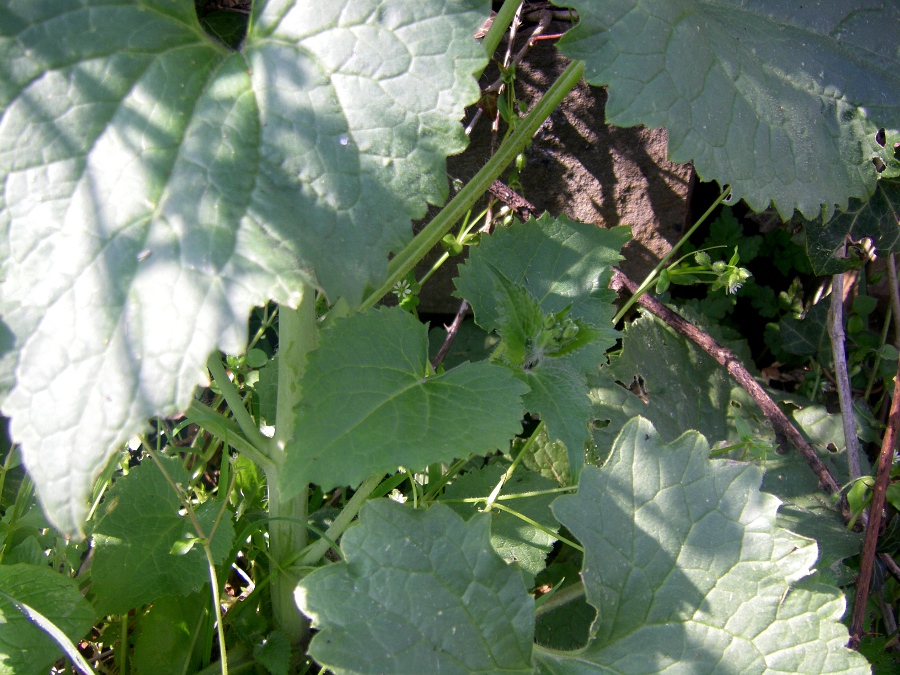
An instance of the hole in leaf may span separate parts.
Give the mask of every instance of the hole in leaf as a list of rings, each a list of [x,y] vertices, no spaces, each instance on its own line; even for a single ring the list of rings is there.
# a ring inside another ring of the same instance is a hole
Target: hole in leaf
[[[876,142],[879,146],[884,147],[886,142],[886,131],[883,127],[876,132],[875,139]]]
[[[839,452],[837,447],[833,442],[829,442],[826,447],[827,450],[831,453],[835,453]]]
[[[886,167],[885,163],[882,161],[880,157],[874,157],[872,160],[874,165],[877,172],[880,173],[884,171]]]
[[[195,7],[200,24],[207,34],[227,47],[237,51],[246,36],[250,15],[251,0],[232,0],[224,3],[220,0],[196,0]]]
[[[607,419],[594,419],[591,423],[591,427],[595,430],[600,430],[609,426],[611,421]]]

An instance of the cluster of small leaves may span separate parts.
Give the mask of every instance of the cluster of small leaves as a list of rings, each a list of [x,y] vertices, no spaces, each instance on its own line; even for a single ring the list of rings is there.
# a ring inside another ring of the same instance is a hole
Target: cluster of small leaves
[[[585,444],[591,440],[588,424],[590,412],[586,378],[604,358],[605,351],[614,344],[618,334],[611,328],[613,292],[607,288],[613,266],[621,257],[618,252],[630,235],[624,226],[606,230],[546,215],[499,231],[473,250],[456,283],[458,293],[474,308],[476,322],[487,331],[496,331],[502,340],[494,354],[497,361],[508,366],[517,378],[531,389],[523,398],[526,409],[544,419],[552,438],[562,441],[568,449],[571,475],[576,479],[584,462]]]

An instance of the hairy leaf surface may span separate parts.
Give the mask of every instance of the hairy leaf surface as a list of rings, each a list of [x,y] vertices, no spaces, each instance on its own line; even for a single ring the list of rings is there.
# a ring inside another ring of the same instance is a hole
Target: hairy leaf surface
[[[95,552],[92,570],[97,609],[102,615],[126,612],[165,595],[186,595],[198,589],[209,580],[207,560],[199,543],[186,553],[179,555],[171,553],[173,545],[186,538],[198,536],[189,518],[178,513],[183,504],[158,467],[151,462],[144,462],[112,486],[106,500],[106,512],[93,531]],[[219,564],[230,551],[234,534],[230,511],[226,509],[210,543],[214,559]],[[221,502],[210,500],[195,508],[204,534],[208,536],[222,506]],[[186,487],[191,477],[177,459],[161,459],[173,482]]]
[[[590,436],[588,426],[590,411],[585,375],[596,372],[606,350],[613,345],[618,334],[610,325],[615,309],[612,303],[615,295],[607,288],[613,264],[622,258],[618,253],[630,235],[625,227],[606,229],[544,214],[539,219],[513,225],[483,239],[481,245],[472,251],[456,282],[458,293],[472,304],[478,324],[487,330],[496,330],[503,339],[495,355],[502,361],[517,369],[517,375],[531,390],[525,397],[526,408],[544,419],[551,437],[564,443],[568,451],[571,476],[576,479],[584,460],[584,447]],[[570,343],[549,338],[554,334],[544,321],[576,323]]]
[[[44,566],[18,564],[0,566],[0,592],[35,610],[55,624],[71,641],[76,642],[89,630],[95,620],[94,612],[82,595],[74,581]],[[0,596],[0,675],[45,675],[62,653],[54,640],[30,620],[5,597]]]
[[[584,468],[577,495],[560,497],[553,506],[554,514],[585,546],[583,577],[587,600],[597,611],[589,646],[576,652],[556,652],[536,647],[535,656],[541,673],[720,673],[722,666],[744,673],[869,673],[868,664],[862,656],[845,648],[849,633],[839,621],[846,605],[837,590],[807,577],[816,558],[816,543],[775,527],[778,500],[759,491],[761,471],[752,465],[708,460],[709,446],[699,434],[686,434],[666,447],[648,421],[638,418],[626,425],[616,442],[611,459],[603,469]]]
[[[370,501],[361,511],[359,525],[348,530],[341,543],[347,561],[316,570],[300,582],[296,593],[297,603],[319,631],[310,644],[310,654],[338,675],[396,673],[440,673],[450,675],[466,675],[470,673],[531,673],[534,600],[526,591],[519,571],[500,560],[490,544],[490,516],[478,514],[466,522],[440,503],[427,510],[416,510],[386,500]]]
[[[235,354],[244,350],[249,309],[270,299],[294,306],[305,282],[356,304],[367,283],[376,285],[385,274],[388,252],[398,250],[411,235],[410,221],[447,197],[444,157],[465,147],[465,136],[456,121],[479,93],[471,72],[484,63],[484,53],[471,37],[490,10],[485,0],[425,0],[416,3],[286,0],[254,1],[249,33],[237,53],[203,33],[192,0],[85,0],[81,2],[6,3],[0,13],[0,248],[3,260],[1,344],[15,344],[3,362],[2,385],[14,386],[3,407],[50,519],[65,533],[79,533],[91,484],[115,447],[140,430],[149,416],[185,410],[195,386],[206,379],[205,360],[216,347]]]
[[[427,327],[400,308],[387,308],[341,319],[323,335],[321,348],[310,355],[302,385],[303,391],[313,393],[297,406],[297,435],[287,448],[287,462],[281,478],[286,494],[301,490],[296,478],[300,475],[327,490],[338,485],[355,485],[374,472],[394,470],[399,465],[419,471],[434,462],[505,448],[512,437],[521,430],[522,396],[528,390],[507,368],[487,363],[465,363],[440,375],[434,375],[428,360]]]
[[[537,302],[544,313],[558,313],[571,305],[570,315],[603,332],[592,345],[579,351],[586,369],[595,369],[603,353],[614,344],[618,334],[609,326],[616,311],[612,305],[616,294],[607,288],[613,265],[622,259],[619,252],[630,236],[629,228],[623,226],[607,229],[587,224],[574,222],[563,216],[555,219],[546,214],[538,219],[512,225],[482,239],[480,246],[472,249],[467,264],[460,268],[459,278],[455,282],[458,294],[472,304],[478,324],[489,331],[499,330],[503,324],[503,310],[497,298],[498,274],[514,284],[524,287]]]
[[[748,3],[705,0],[568,0],[558,3],[578,9],[579,23],[562,41],[561,50],[569,57],[586,61],[585,78],[593,85],[609,85],[606,119],[619,126],[667,127],[670,160],[693,163],[702,178],[730,185],[735,199],[743,198],[757,212],[773,202],[785,219],[797,208],[810,219],[819,216],[824,203],[830,216],[835,204],[845,208],[850,198],[866,199],[874,190],[877,173],[871,159],[884,151],[874,140],[878,126],[900,130],[900,54],[896,51],[900,6],[890,0],[856,3],[834,0],[812,3],[788,3],[776,0]]]

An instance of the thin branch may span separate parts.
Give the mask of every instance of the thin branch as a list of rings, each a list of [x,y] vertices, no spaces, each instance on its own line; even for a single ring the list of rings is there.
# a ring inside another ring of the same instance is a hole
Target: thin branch
[[[538,209],[531,203],[504,183],[499,180],[495,180],[489,188],[489,193],[495,197],[506,205],[524,220],[539,215]]]
[[[845,334],[843,324],[844,274],[833,275],[831,306],[828,325],[829,334],[831,341],[844,436],[845,440],[849,473],[851,480],[857,480],[861,475],[859,456],[859,447],[853,414],[853,400],[847,367],[845,344]]]
[[[466,300],[463,300],[452,323],[446,328],[447,332],[444,342],[438,351],[432,363],[432,367],[435,371],[447,354],[457,335],[469,306]]]
[[[857,578],[856,593],[850,627],[850,648],[857,648],[860,642],[871,581],[874,561],[887,488],[889,483],[893,457],[897,442],[898,430],[900,430],[900,364],[898,364],[898,373],[894,380],[895,386],[887,427],[883,439],[868,523],[866,529],[859,574]]]
[[[724,367],[753,398],[777,433],[787,438],[810,466],[824,489],[836,497],[841,495],[841,487],[819,457],[815,450],[790,421],[784,413],[740,362],[733,352],[717,343],[708,335],[665,306],[654,297],[644,294],[636,302],[663,320],[677,332],[692,340]],[[618,270],[614,270],[611,286],[618,291],[623,287],[635,294],[639,286]],[[846,519],[850,517],[845,501],[841,499],[841,507]]]
[[[887,256],[887,261],[890,289],[890,299],[892,310],[894,325],[894,345],[900,350],[900,284],[898,284],[898,277],[894,253]]]

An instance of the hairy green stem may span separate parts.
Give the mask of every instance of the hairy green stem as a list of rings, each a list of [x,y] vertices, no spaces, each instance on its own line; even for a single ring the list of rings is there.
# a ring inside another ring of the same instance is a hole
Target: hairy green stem
[[[235,420],[242,431],[244,436],[254,447],[258,451],[267,457],[271,458],[273,453],[270,440],[261,433],[257,424],[246,409],[240,394],[226,373],[221,359],[217,353],[213,353],[208,360],[207,367],[225,399]]]
[[[220,669],[221,675],[228,675],[228,668],[227,651],[225,648],[225,641],[223,619],[221,608],[217,575],[215,568],[215,564],[208,539],[203,542],[202,547],[207,560],[212,592],[213,606],[216,621],[217,635],[220,648]]]
[[[195,399],[191,403],[187,413],[188,418],[216,438],[239,451],[257,464],[266,471],[274,467],[274,461],[262,453],[245,438],[237,424],[232,420]]]
[[[503,35],[509,27],[518,8],[521,4],[523,0],[505,0],[500,9],[495,16],[487,34],[485,36],[482,43],[490,59],[500,44]],[[484,68],[474,74],[477,80],[482,76]]]
[[[677,253],[681,246],[689,240],[692,235],[730,193],[730,188],[726,186],[722,193],[717,199],[668,253],[661,259],[659,263],[640,285],[637,290],[629,299],[613,319],[613,326],[617,325],[633,305],[652,285],[661,271],[666,267],[669,260]]]
[[[470,209],[530,141],[535,133],[582,77],[585,65],[580,61],[573,61],[523,120],[519,122],[515,131],[501,145],[497,152],[476,175],[407,246],[392,259],[388,266],[388,277],[382,286],[364,299],[361,309],[373,306],[429,252],[441,239]]]
[[[279,480],[284,464],[286,447],[296,433],[296,409],[302,396],[301,381],[308,354],[318,346],[315,306],[316,300],[314,289],[308,285],[303,288],[302,298],[296,310],[282,305],[279,310],[278,392],[277,396],[275,434],[273,439],[275,448],[274,467],[266,472],[267,479],[269,515],[274,519],[269,522],[270,570],[270,592],[275,626],[295,644],[306,635],[308,624],[294,602],[294,591],[300,576],[289,562],[297,552],[306,547],[308,538],[307,521],[308,480],[302,476],[296,481],[305,487],[297,495],[286,498],[281,495]]]
[[[362,483],[325,533],[325,536],[313,543],[297,563],[300,567],[312,566],[321,559],[331,546],[331,541],[337,541],[350,524],[365,503],[381,482],[384,474],[379,474],[370,477]]]
[[[499,496],[502,489],[524,457],[536,440],[541,431],[545,428],[545,422],[542,420],[528,439],[510,466],[500,479],[498,483],[485,501],[484,512],[490,512]]]

